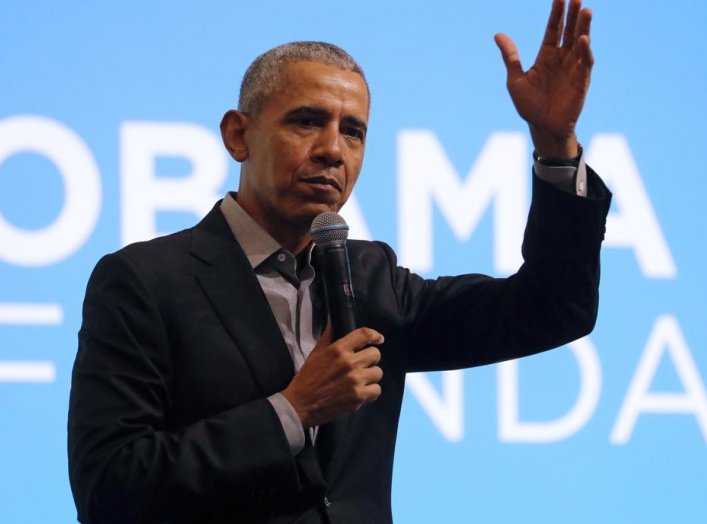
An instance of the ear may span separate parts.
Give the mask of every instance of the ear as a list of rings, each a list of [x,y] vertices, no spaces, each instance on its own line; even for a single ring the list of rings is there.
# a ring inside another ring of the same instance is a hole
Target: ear
[[[223,143],[230,154],[236,161],[241,162],[245,161],[248,157],[248,148],[245,139],[245,132],[250,122],[250,118],[245,114],[236,110],[228,110],[223,117],[220,126]]]

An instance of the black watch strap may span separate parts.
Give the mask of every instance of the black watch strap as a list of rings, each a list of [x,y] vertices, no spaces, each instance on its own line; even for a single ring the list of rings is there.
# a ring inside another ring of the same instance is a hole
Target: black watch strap
[[[578,154],[576,157],[569,159],[553,159],[540,157],[537,152],[533,151],[533,156],[534,160],[538,162],[542,165],[550,167],[579,167],[579,162],[583,154],[583,150],[582,146],[578,142]]]

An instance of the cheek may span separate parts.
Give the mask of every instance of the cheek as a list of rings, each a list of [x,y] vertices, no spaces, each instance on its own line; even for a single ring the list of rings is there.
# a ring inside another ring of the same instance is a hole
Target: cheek
[[[273,159],[273,163],[277,168],[279,177],[286,179],[294,177],[296,171],[306,163],[309,157],[306,144],[294,141],[283,140],[276,145],[278,146],[272,149]]]
[[[356,170],[352,169],[347,172],[346,185],[343,192],[341,196],[341,205],[343,205],[348,199],[360,174],[360,167],[361,167],[360,163],[356,166]]]
[[[353,186],[356,182],[359,176],[362,167],[363,159],[363,152],[355,151],[350,154],[346,162],[347,170],[346,168],[347,190],[350,192]]]

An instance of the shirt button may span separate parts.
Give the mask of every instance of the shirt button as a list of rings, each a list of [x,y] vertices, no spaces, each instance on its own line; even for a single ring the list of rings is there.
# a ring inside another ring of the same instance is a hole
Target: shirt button
[[[277,260],[280,262],[285,262],[286,258],[286,255],[282,253],[281,253],[277,255]]]
[[[329,508],[331,505],[331,503],[327,497],[325,496],[323,500],[323,502],[326,508]]]

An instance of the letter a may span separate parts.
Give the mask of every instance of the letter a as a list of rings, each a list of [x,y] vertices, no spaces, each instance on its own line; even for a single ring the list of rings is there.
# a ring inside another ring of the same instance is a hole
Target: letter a
[[[707,443],[707,393],[687,344],[682,334],[676,318],[670,315],[658,317],[649,339],[610,437],[610,441],[615,444],[624,444],[630,439],[638,417],[639,413],[665,413],[686,414],[693,413]],[[649,388],[665,350],[670,355],[678,375],[684,387],[684,392],[650,393]]]

